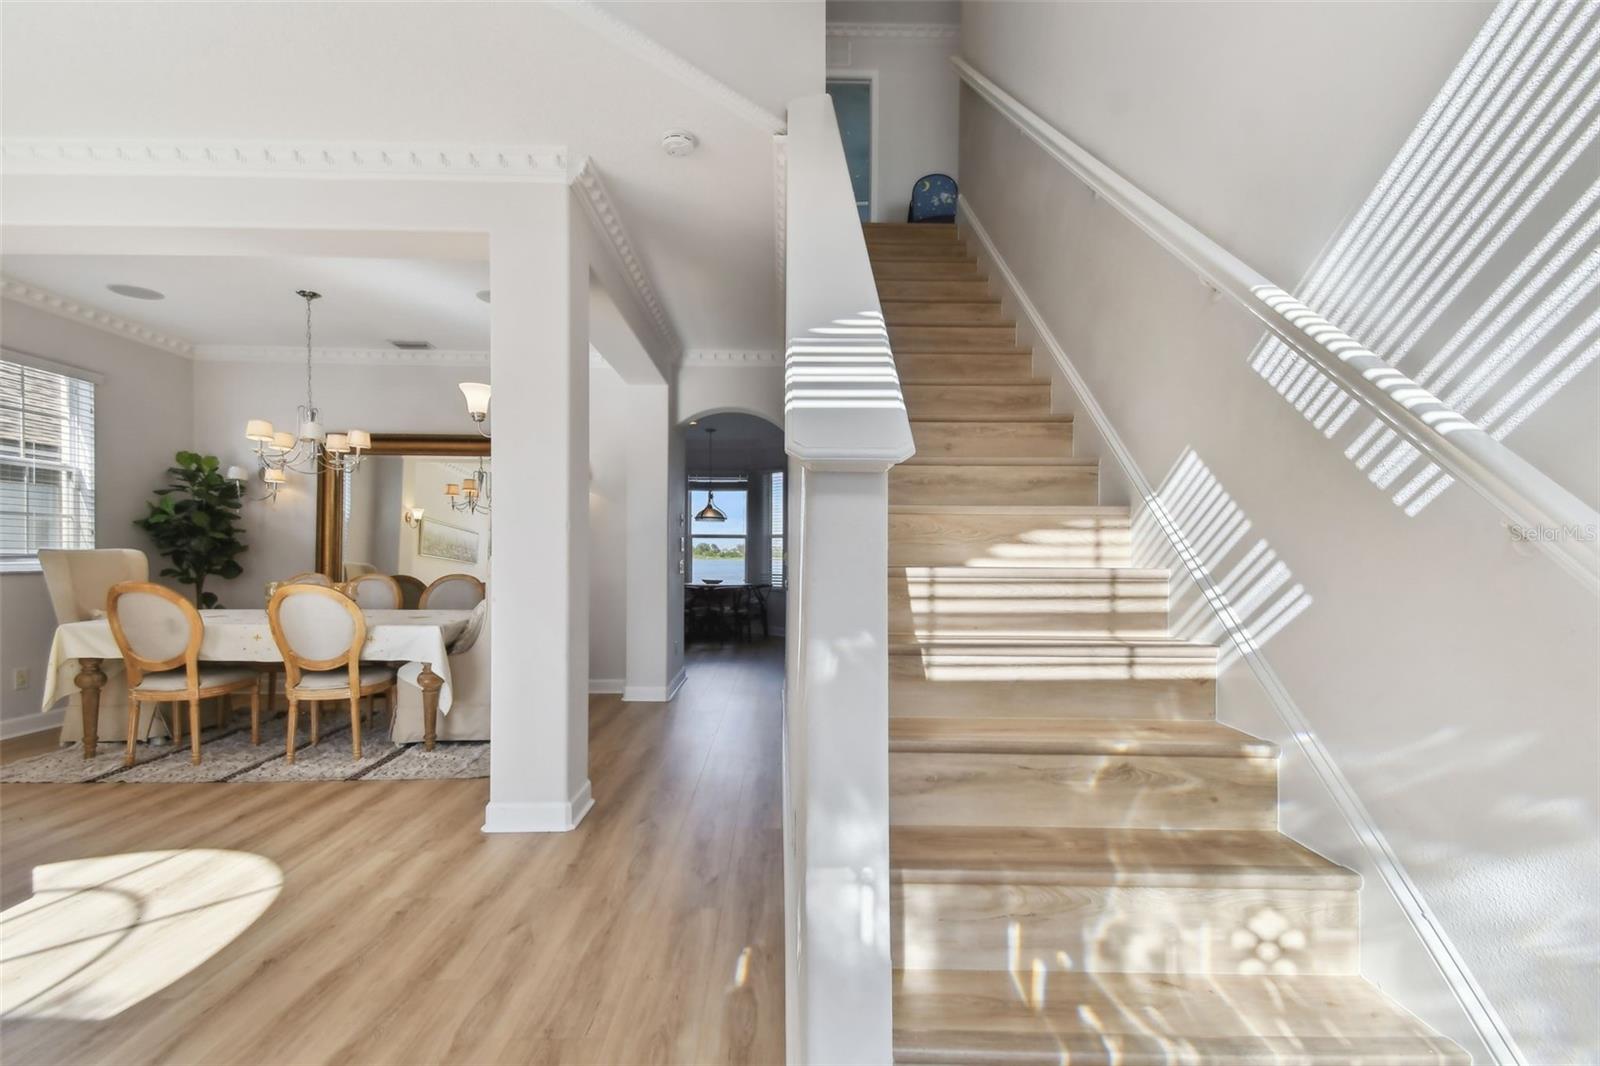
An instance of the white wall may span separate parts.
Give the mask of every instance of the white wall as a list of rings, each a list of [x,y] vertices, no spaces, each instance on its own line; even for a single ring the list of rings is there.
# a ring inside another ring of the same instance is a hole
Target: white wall
[[[675,396],[674,421],[680,425],[702,415],[727,411],[735,411],[757,415],[781,427],[784,422],[784,366],[779,362],[768,365],[729,368],[698,365],[682,365],[677,372]]]
[[[1311,728],[1306,740],[1331,756],[1531,1062],[1580,1061],[1599,1041],[1593,1008],[1600,991],[1587,947],[1598,941],[1595,764],[1600,751],[1597,605],[1543,556],[1511,542],[1494,510],[1460,485],[1409,518],[1247,366],[1261,329],[1088,192],[969,92],[962,106],[963,196],[1124,441],[1142,477],[1158,487],[1188,454],[1197,455],[1250,524],[1240,545],[1208,560],[1219,578],[1258,540],[1268,543],[1311,603],[1265,643],[1261,654]],[[965,6],[964,49],[975,65],[1259,269],[1292,287],[1348,212],[1359,205],[1465,48],[1487,9],[1460,5],[995,5]],[[1365,874],[1363,959],[1367,974],[1448,1034],[1472,1044],[1464,1019],[1384,895],[1383,881],[1248,674],[1235,665],[1221,683],[1221,719],[1284,741],[1284,829]],[[1583,399],[1542,409],[1529,426],[1579,452],[1594,433],[1568,415],[1600,405],[1594,369],[1568,387]],[[1569,463],[1562,477],[1579,480],[1593,457]]]
[[[604,362],[590,362],[590,471],[589,496],[590,542],[590,612],[589,623],[591,691],[621,692],[627,677],[628,556],[627,547],[627,451],[630,440],[627,401],[628,385]]]
[[[948,58],[959,50],[958,39],[876,36],[837,38],[830,47],[828,78],[871,77],[876,97],[874,112],[873,221],[904,222],[913,182],[929,173],[945,173],[959,180],[958,141],[959,82]]]
[[[177,451],[191,447],[192,407],[189,362],[184,358],[7,300],[0,304],[0,345],[103,376],[96,393],[96,542],[99,547],[134,547],[150,553],[153,546],[131,523],[146,512],[145,502],[164,481],[163,473]],[[59,721],[59,711],[49,720],[36,719],[55,619],[42,575],[35,573],[0,574],[0,720],[7,731],[26,731]],[[16,691],[10,684],[15,669],[29,670],[30,687]],[[159,557],[150,560],[154,579],[161,566]]]

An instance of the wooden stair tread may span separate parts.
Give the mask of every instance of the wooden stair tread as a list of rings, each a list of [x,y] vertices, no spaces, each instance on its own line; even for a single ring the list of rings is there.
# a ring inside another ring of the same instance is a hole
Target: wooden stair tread
[[[1000,582],[1039,583],[1057,584],[1065,582],[1106,583],[1122,582],[1131,583],[1158,582],[1165,584],[1170,580],[1170,571],[1159,568],[1117,567],[1038,567],[997,565],[976,567],[941,565],[892,565],[888,568],[891,578],[932,579],[954,583],[967,582],[985,584]]]
[[[1021,826],[890,826],[890,863],[894,882],[1041,884],[1293,887],[1348,889],[1360,886],[1360,876],[1275,831],[1258,829],[1170,829]]]
[[[1196,720],[1079,719],[1057,718],[896,717],[890,720],[890,752],[955,752],[1144,755],[1263,758],[1277,757],[1278,746],[1212,721]]]
[[[982,657],[1025,658],[1038,661],[1092,657],[1118,658],[1184,658],[1215,661],[1219,649],[1214,645],[1168,637],[1117,638],[1096,636],[1077,638],[1059,637],[1035,641],[1020,641],[1013,638],[989,640],[973,637],[926,641],[913,648],[891,646],[891,653],[920,653],[924,655]]]
[[[1049,959],[1042,975],[993,971],[897,970],[894,994],[894,1062],[899,1063],[1058,1065],[1170,1066],[1179,1063],[1273,1066],[1286,1062],[1313,1066],[1403,1066],[1469,1063],[1470,1059],[1458,1046],[1433,1032],[1364,979],[1354,975],[1301,975],[1289,976],[1086,973],[1062,969]]]
[[[1097,505],[998,505],[976,504],[889,504],[889,514],[1007,515],[1022,516],[1034,515],[1047,516],[1131,518],[1129,509],[1125,506]]]

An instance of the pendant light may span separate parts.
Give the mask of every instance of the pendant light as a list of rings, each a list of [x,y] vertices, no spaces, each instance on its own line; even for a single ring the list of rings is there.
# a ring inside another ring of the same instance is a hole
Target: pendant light
[[[714,469],[713,450],[715,427],[706,427],[708,446],[708,496],[706,505],[694,515],[694,520],[701,522],[721,522],[726,521],[726,514],[714,505],[714,489],[709,488],[710,479],[714,479]]]

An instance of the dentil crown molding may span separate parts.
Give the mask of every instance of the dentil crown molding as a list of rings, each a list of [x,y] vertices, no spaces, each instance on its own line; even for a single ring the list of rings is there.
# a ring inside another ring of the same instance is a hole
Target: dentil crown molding
[[[583,194],[582,199],[594,223],[607,238],[619,264],[630,281],[639,300],[649,313],[663,342],[674,360],[681,358],[682,348],[678,336],[658,296],[645,264],[633,243],[592,159],[585,159],[579,167],[573,183]]]
[[[561,0],[552,5],[614,43],[628,50],[679,81],[715,100],[745,121],[770,133],[782,132],[786,124],[784,120],[676,53],[664,47],[651,37],[625,21],[584,0]]]
[[[845,38],[894,39],[935,42],[952,41],[959,37],[960,26],[954,24],[932,23],[876,23],[830,22],[826,24],[826,35],[830,37]]]
[[[451,144],[389,144],[362,142],[274,142],[243,140],[207,141],[177,140],[151,141],[22,138],[3,141],[4,170],[14,174],[103,174],[288,176],[558,182],[568,181],[567,152],[563,146],[486,146]]]
[[[488,350],[406,349],[384,348],[341,348],[313,347],[313,361],[319,365],[423,365],[488,366],[490,359]],[[192,349],[192,357],[198,361],[213,362],[286,363],[296,364],[305,362],[306,350],[301,346],[199,345]]]
[[[189,357],[194,355],[194,346],[188,340],[168,335],[152,328],[96,307],[36,286],[0,277],[0,296],[69,320],[81,323],[114,335],[165,351]]]
[[[682,360],[683,366],[699,366],[753,368],[782,366],[784,362],[784,352],[772,350],[721,350],[693,349],[685,353]]]

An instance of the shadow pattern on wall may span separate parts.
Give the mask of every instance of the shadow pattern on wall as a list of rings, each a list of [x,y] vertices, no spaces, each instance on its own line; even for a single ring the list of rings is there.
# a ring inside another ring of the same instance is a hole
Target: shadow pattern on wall
[[[1600,355],[1600,243],[1600,194],[1597,108],[1600,104],[1600,4],[1501,1],[1365,202],[1297,289],[1299,297],[1500,441],[1514,431]],[[1330,440],[1346,431],[1345,455],[1410,516],[1418,514],[1454,480],[1375,418],[1350,426],[1358,403],[1282,341],[1268,336],[1250,357],[1251,367]]]

